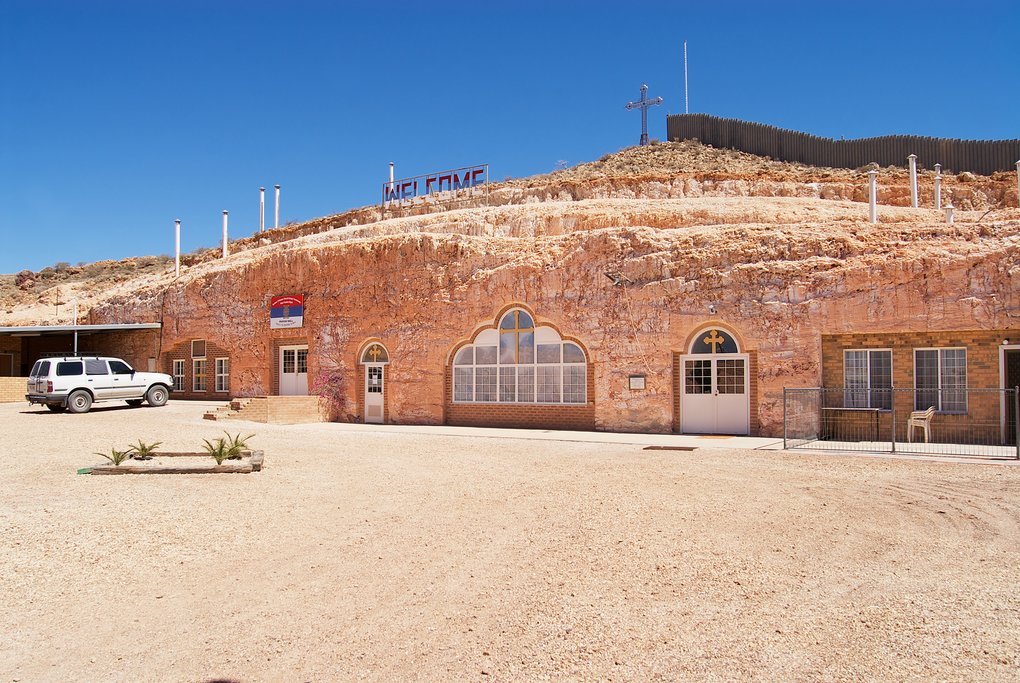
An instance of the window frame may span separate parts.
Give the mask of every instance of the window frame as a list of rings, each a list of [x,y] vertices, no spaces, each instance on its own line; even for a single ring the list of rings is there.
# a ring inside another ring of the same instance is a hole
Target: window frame
[[[206,378],[207,362],[205,358],[192,358],[192,365],[193,374],[192,381],[192,393],[207,393],[207,385]],[[200,363],[202,367],[201,372],[197,369]]]
[[[843,350],[843,374],[844,408],[859,408],[876,409],[882,411],[891,411],[893,396],[894,361],[892,348],[851,348]],[[848,367],[847,358],[849,353],[866,353],[866,386],[862,388],[848,386]],[[871,358],[873,353],[889,353],[889,385],[887,389],[883,387],[873,388],[872,365]],[[874,392],[888,390],[889,406],[875,405]],[[858,405],[853,397],[857,392],[863,392],[866,397],[866,405]]]
[[[171,375],[173,379],[173,383],[172,392],[185,392],[185,359],[172,359],[172,370]],[[180,371],[178,374],[178,368],[179,367]]]
[[[218,357],[214,359],[214,393],[229,393],[229,387],[230,361],[229,357]],[[221,362],[225,365],[225,370],[221,373]],[[224,380],[221,386],[221,378]]]
[[[473,342],[457,348],[451,360],[451,401],[456,404],[583,406],[588,405],[589,358],[580,342],[564,337],[557,330],[558,342],[538,341],[537,330],[541,327],[551,327],[541,325],[530,311],[514,308],[504,313],[496,322],[496,347],[487,342],[478,346]],[[549,375],[549,369],[555,369],[555,389],[546,388],[545,396],[556,394],[558,400],[540,400],[540,378]],[[538,346],[559,345],[559,362],[539,362]],[[520,335],[529,332],[532,336],[531,362],[520,363]],[[504,335],[513,337],[515,362],[502,362],[502,340]],[[495,348],[495,362],[478,363],[477,348]],[[565,348],[568,344],[577,348],[583,361],[564,362]],[[485,400],[479,400],[478,369],[484,369]],[[580,396],[571,391],[570,397],[581,399],[576,401],[566,400],[569,394],[564,390],[568,385],[572,388],[580,386]],[[567,382],[570,368],[581,368],[583,373],[579,384],[575,372]],[[513,379],[512,401],[508,396],[509,372],[512,367]],[[466,349],[471,349],[467,363],[456,362]],[[520,314],[527,315],[532,324],[521,328]],[[508,316],[512,316],[513,327],[502,327]],[[525,379],[523,393],[521,377],[529,373],[531,378]],[[532,396],[530,400],[521,400],[521,394]],[[465,386],[470,375],[470,387]]]
[[[925,410],[930,406],[917,407],[921,392],[933,392],[937,395],[936,413],[966,415],[969,410],[969,405],[967,389],[968,384],[968,361],[967,346],[949,346],[947,347],[917,347],[913,349],[913,358],[914,410]],[[959,351],[963,353],[963,386],[955,386],[947,389],[944,385],[943,370],[943,357],[945,351]],[[922,387],[918,387],[918,352],[936,352],[936,387]],[[963,409],[943,409],[943,393],[947,391],[961,391],[963,396]]]

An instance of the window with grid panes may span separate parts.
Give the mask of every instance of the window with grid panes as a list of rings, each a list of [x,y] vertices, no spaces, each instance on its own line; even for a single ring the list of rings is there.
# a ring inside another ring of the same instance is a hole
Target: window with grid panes
[[[967,385],[967,371],[966,350],[962,348],[942,348],[938,349],[916,349],[914,353],[915,410],[925,410],[929,407],[935,407],[937,411],[952,413],[965,413],[967,409],[966,389]]]
[[[559,404],[583,404],[587,402],[586,389],[587,368],[585,354],[578,345],[564,340],[551,328],[536,325],[531,315],[523,310],[515,309],[505,314],[489,336],[479,335],[475,343],[459,349],[454,359],[453,382],[453,400],[458,403],[481,402]]]
[[[229,391],[229,359],[225,358],[217,358],[215,361],[215,391],[221,393]]]
[[[174,359],[172,365],[173,391],[184,391],[185,373],[185,361],[182,359]]]
[[[206,360],[202,359],[193,359],[193,392],[206,392]]]
[[[892,359],[891,350],[844,350],[844,406],[850,408],[869,408],[890,409],[892,397]]]

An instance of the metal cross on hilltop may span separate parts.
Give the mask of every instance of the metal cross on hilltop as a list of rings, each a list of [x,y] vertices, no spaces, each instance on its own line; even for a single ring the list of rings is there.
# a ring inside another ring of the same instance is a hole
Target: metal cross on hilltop
[[[633,102],[629,102],[626,106],[627,110],[640,109],[642,118],[642,130],[639,144],[643,146],[648,144],[647,121],[647,111],[648,107],[663,104],[663,97],[658,97],[651,99],[647,98],[648,85],[644,84],[640,88],[640,100]]]

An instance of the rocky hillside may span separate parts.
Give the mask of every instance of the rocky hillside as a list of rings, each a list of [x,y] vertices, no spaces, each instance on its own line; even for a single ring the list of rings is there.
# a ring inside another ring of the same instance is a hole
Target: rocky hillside
[[[784,231],[796,226],[801,236],[845,233],[847,223],[858,224],[866,214],[866,170],[828,169],[776,162],[747,154],[685,142],[630,148],[595,161],[545,175],[493,183],[486,194],[390,212],[382,218],[377,205],[282,228],[232,242],[230,259],[220,261],[217,248],[184,255],[182,280],[267,257],[277,252],[343,241],[375,240],[414,233],[456,234],[484,238],[522,238],[527,240],[608,229],[668,229],[720,226],[707,234],[726,236],[725,249],[733,263],[761,264],[762,231],[771,226]],[[991,177],[943,175],[943,198],[959,207],[956,228],[945,228],[942,215],[930,210],[898,210],[909,205],[908,177],[905,169],[891,168],[880,170],[881,223],[863,230],[864,239],[855,241],[864,252],[880,253],[894,245],[903,231],[912,236],[919,230],[935,235],[948,253],[976,246],[991,249],[1003,247],[997,238],[1015,234],[1018,218],[1015,174],[1005,172]],[[83,320],[91,308],[114,302],[119,306],[163,290],[173,281],[173,263],[164,257],[142,257],[125,260],[55,267],[0,276],[0,325],[69,323],[71,299],[78,299]],[[933,173],[923,170],[920,180],[922,204],[931,204]],[[837,247],[817,257],[844,258],[850,252]],[[614,268],[627,265],[622,254]]]

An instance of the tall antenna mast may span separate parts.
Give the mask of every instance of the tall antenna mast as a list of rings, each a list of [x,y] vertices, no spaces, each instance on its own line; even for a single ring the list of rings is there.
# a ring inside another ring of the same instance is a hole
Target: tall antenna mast
[[[685,101],[685,114],[689,114],[688,97],[688,72],[687,49],[687,45],[686,41],[683,41],[684,65],[684,79]]]

